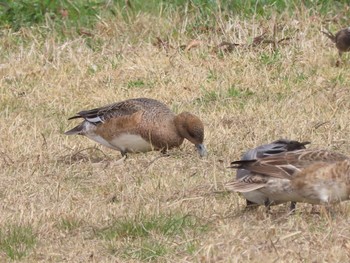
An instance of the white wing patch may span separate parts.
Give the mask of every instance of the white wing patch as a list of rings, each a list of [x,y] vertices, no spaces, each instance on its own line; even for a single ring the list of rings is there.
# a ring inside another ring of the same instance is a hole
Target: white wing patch
[[[101,123],[105,122],[100,118],[102,117],[96,116],[98,117],[90,118],[86,118],[87,121],[93,123],[103,122]]]

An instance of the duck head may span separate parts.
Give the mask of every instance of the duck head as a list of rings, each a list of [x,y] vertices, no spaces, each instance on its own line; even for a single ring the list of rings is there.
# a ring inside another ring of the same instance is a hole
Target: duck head
[[[198,152],[201,157],[207,156],[207,151],[203,143],[204,139],[204,126],[201,120],[196,116],[188,112],[183,112],[181,113],[175,117],[175,125],[179,135],[188,140],[195,145],[196,148]]]

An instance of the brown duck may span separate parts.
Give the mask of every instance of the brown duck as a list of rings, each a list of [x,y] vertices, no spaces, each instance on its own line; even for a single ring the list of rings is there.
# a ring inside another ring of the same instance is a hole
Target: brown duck
[[[328,31],[320,31],[323,33],[334,43],[335,43],[336,47],[337,47],[340,59],[343,53],[346,52],[350,51],[350,27],[346,28],[344,28],[338,31],[335,35],[332,33]],[[338,59],[337,64],[338,66],[340,62],[340,61]]]
[[[82,123],[65,133],[67,135],[72,135],[76,134],[85,136],[107,147],[120,151],[123,156],[130,152],[145,152],[153,150],[160,150],[164,152],[169,149],[180,146],[183,142],[185,138],[195,145],[200,156],[204,156],[208,153],[203,143],[204,137],[204,127],[202,121],[196,116],[188,112],[183,112],[176,115],[164,104],[156,100],[147,98],[137,98],[135,99],[130,99],[105,106],[104,107],[81,111],[69,119],[81,118],[85,119]]]

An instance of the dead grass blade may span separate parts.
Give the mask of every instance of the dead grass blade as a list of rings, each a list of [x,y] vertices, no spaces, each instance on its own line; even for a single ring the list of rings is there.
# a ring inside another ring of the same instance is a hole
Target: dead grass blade
[[[221,52],[225,52],[229,53],[233,52],[236,48],[236,47],[240,45],[241,44],[232,43],[225,41],[223,41],[223,42],[216,46],[213,50],[215,53]]]
[[[202,41],[194,39],[195,40],[192,40],[188,43],[184,49],[185,52],[186,50],[186,52],[194,48],[196,48],[200,46],[201,44],[202,46]]]

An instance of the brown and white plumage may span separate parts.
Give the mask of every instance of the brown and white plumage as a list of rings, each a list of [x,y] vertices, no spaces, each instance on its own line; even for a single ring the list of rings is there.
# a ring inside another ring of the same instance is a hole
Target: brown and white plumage
[[[268,196],[271,201],[277,200],[286,202],[291,201],[315,204],[326,203],[334,203],[350,199],[350,159],[346,156],[342,154],[325,150],[298,150],[300,151],[287,152],[255,160],[247,161],[236,161],[231,163],[231,168],[245,169],[251,172],[251,174],[229,185],[232,191],[242,192],[253,189],[257,189]]]
[[[153,150],[165,150],[180,146],[185,138],[195,145],[200,155],[203,156],[207,153],[203,144],[204,136],[204,128],[203,124],[199,118],[191,113],[185,112],[176,115],[164,104],[156,100],[147,98],[137,98],[119,102],[102,107],[83,111],[68,119],[83,118],[83,123],[64,133],[69,136],[74,134],[83,135],[105,146],[119,151],[124,155],[128,152],[145,152]]]
[[[305,149],[305,145],[309,144],[311,142],[301,142],[293,140],[283,139],[279,139],[268,144],[264,144],[257,147],[249,150],[242,156],[242,160],[254,160],[258,158],[263,158],[277,154],[289,151],[293,151],[303,149]],[[245,189],[244,192],[242,190],[242,195],[246,198],[247,202],[247,207],[259,205],[268,205],[268,206],[281,203],[276,201],[272,203],[269,200],[267,196],[258,189],[256,190],[257,184],[244,184]],[[250,174],[250,171],[243,169],[237,169],[236,180],[238,180]],[[226,188],[231,191],[230,186],[232,182],[226,183]],[[291,203],[291,209],[295,209],[295,203]]]

